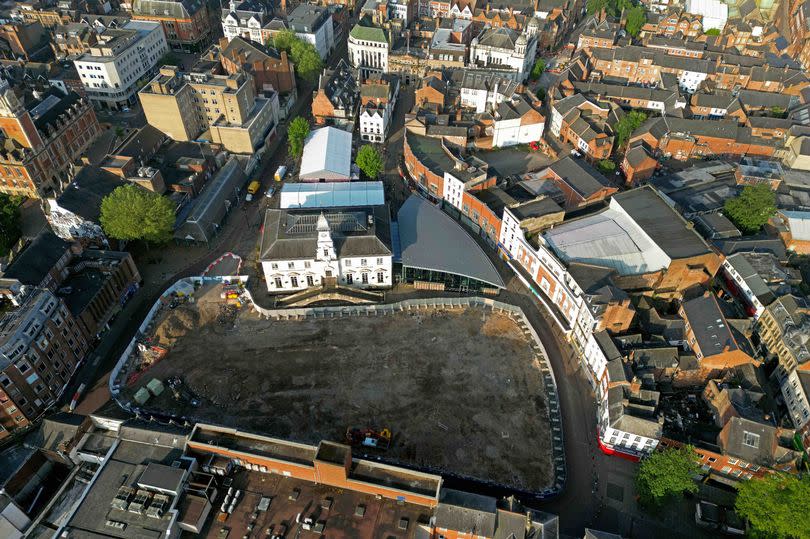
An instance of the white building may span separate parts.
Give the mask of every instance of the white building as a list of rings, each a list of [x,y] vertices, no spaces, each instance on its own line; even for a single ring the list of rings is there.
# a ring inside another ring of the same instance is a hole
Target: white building
[[[726,24],[728,17],[728,5],[720,0],[687,0],[685,10],[686,12],[702,16],[702,24],[704,32],[711,29],[716,29],[722,31]]]
[[[235,37],[241,37],[255,42],[264,44],[265,34],[262,30],[271,19],[272,8],[260,0],[246,0],[241,2],[233,0],[228,5],[227,9],[223,7],[221,22],[224,36],[230,41]]]
[[[330,12],[325,8],[313,4],[301,3],[289,15],[288,20],[290,29],[301,39],[314,45],[322,59],[326,60],[334,46],[334,37],[333,20]]]
[[[356,24],[352,29],[348,38],[348,54],[351,65],[359,71],[361,80],[373,75],[388,73],[388,61],[389,45],[386,31],[376,27],[363,26]]]
[[[306,210],[266,210],[260,256],[268,291],[272,293],[291,293],[324,284],[326,279],[333,279],[338,285],[369,289],[389,288],[393,282],[389,208],[384,205],[361,207]]]
[[[103,105],[112,109],[119,109],[135,102],[140,80],[150,78],[155,73],[159,62],[169,49],[161,23],[146,21],[130,21],[120,29],[107,29],[98,35],[98,42],[88,52],[73,60],[88,98],[96,105]]]
[[[493,73],[489,73],[483,70],[462,70],[461,77],[456,84],[458,87],[462,106],[475,108],[477,113],[489,111],[505,100],[509,100],[516,94],[519,83],[509,78]]]
[[[534,108],[524,94],[511,100],[502,102],[494,109],[493,116],[495,121],[493,125],[493,147],[505,147],[518,144],[524,144],[540,140],[542,136],[545,124],[545,118]]]
[[[810,401],[808,401],[808,393],[810,393],[810,372],[798,370],[793,370],[790,374],[781,381],[781,391],[795,427],[798,430],[805,426],[810,420]]]
[[[377,143],[382,143],[386,139],[393,115],[399,89],[399,77],[391,77],[383,80],[364,83],[360,91],[362,104],[359,115],[360,135],[361,140]]]
[[[519,82],[526,79],[534,64],[536,55],[537,41],[533,35],[529,37],[506,27],[497,28],[485,28],[477,38],[473,38],[470,49],[470,61],[471,67],[488,68],[512,71],[512,77]]]

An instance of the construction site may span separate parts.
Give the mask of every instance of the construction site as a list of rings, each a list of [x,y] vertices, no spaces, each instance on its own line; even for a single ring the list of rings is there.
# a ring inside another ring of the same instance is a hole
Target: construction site
[[[224,292],[222,285],[207,285],[157,314],[143,342],[149,361],[133,367],[121,395],[146,410],[214,423],[306,443],[332,440],[355,445],[355,453],[412,465],[434,472],[452,473],[531,491],[543,490],[554,482],[549,405],[540,363],[528,337],[511,316],[476,307],[460,309],[425,309],[384,314],[297,320],[268,320],[239,302],[234,292]]]

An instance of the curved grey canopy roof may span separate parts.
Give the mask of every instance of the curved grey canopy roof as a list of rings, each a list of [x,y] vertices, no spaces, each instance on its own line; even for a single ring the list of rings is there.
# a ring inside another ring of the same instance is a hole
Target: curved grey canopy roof
[[[401,261],[404,266],[422,269],[446,272],[478,280],[499,288],[505,288],[505,284],[492,262],[475,241],[457,222],[427,200],[417,195],[412,195],[403,205],[398,213],[398,224],[400,241],[402,252]]]

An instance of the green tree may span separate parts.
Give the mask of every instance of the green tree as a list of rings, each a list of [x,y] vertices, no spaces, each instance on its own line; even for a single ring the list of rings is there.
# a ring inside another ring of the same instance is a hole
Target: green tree
[[[531,74],[531,79],[536,80],[540,78],[545,69],[546,65],[545,61],[541,58],[536,60],[532,69]]]
[[[288,138],[288,148],[290,155],[297,158],[302,155],[305,141],[310,132],[310,126],[308,121],[304,117],[298,116],[290,122],[287,134]]]
[[[696,474],[699,469],[697,456],[691,446],[684,446],[679,448],[671,448],[660,451],[655,451],[641,462],[636,475],[636,486],[642,503],[659,505],[671,496],[681,495],[685,492],[697,492],[698,487],[692,476]]]
[[[308,81],[313,81],[319,76],[323,68],[323,63],[317,50],[314,45],[301,39],[290,30],[285,30],[275,34],[273,41],[273,46],[280,51],[286,51],[289,55],[298,76]]]
[[[767,184],[759,184],[751,186],[745,186],[739,196],[725,200],[724,208],[726,216],[745,234],[752,234],[758,232],[761,228],[776,211],[775,200],[775,195]]]
[[[769,109],[770,111],[770,115],[776,118],[785,118],[786,116],[786,112],[787,112],[785,108],[778,106],[773,106]]]
[[[133,184],[129,184],[117,188],[102,200],[100,219],[102,227],[107,235],[113,238],[126,241],[137,240],[142,240],[148,243],[160,244],[170,241],[175,220],[175,205],[167,198]]]
[[[801,479],[787,474],[770,474],[761,479],[753,479],[739,483],[735,508],[739,515],[750,522],[754,536],[773,538],[801,538],[810,537],[810,512],[806,511],[803,501],[810,497],[810,479],[806,476]]]
[[[625,28],[628,34],[636,38],[647,21],[646,9],[642,6],[638,6],[633,6],[626,11],[626,23]]]
[[[640,111],[631,111],[615,124],[614,128],[615,134],[615,143],[617,149],[623,147],[629,139],[633,132],[645,122],[647,118],[647,114]]]
[[[719,36],[720,34],[720,30],[716,28],[711,28],[706,31],[705,34],[709,36]]]
[[[587,0],[586,5],[587,14],[592,15],[600,12],[603,8],[607,8],[609,4],[609,0]]]
[[[608,159],[602,159],[597,164],[597,168],[604,174],[608,175],[613,173],[616,168],[616,164],[612,160]]]
[[[0,256],[5,256],[18,240],[20,236],[20,212],[19,208],[22,198],[0,193]]]
[[[384,165],[382,157],[377,149],[370,145],[364,145],[359,150],[357,154],[356,163],[363,173],[369,178],[373,180],[377,178],[384,169]]]

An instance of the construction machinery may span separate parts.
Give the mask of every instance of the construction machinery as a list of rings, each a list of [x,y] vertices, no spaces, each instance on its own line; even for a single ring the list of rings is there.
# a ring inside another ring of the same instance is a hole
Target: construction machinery
[[[359,446],[385,450],[390,446],[392,435],[391,431],[387,427],[380,430],[370,428],[348,428],[346,434],[346,439],[349,444],[353,446]]]

